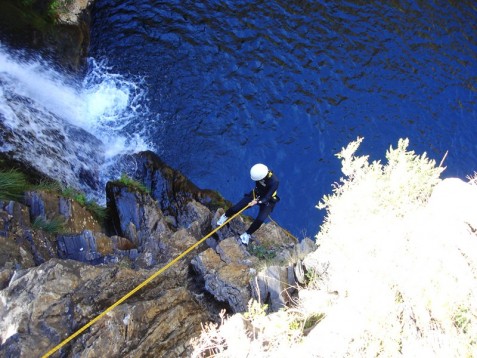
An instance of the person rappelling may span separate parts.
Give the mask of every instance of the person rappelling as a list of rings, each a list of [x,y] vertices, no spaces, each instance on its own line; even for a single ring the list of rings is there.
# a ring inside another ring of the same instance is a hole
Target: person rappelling
[[[259,211],[257,216],[248,229],[240,235],[240,240],[246,247],[253,233],[260,228],[260,227],[273,210],[276,204],[280,199],[277,195],[277,190],[279,185],[279,181],[274,173],[264,164],[259,163],[252,166],[250,173],[251,178],[255,183],[255,188],[250,192],[245,194],[243,198],[236,204],[230,208],[221,216],[217,222],[217,226],[224,224],[228,219],[246,207],[251,207],[255,205],[259,205]]]

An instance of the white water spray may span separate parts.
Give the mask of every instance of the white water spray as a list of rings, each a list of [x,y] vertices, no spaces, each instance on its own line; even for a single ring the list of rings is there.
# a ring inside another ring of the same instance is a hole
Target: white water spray
[[[13,153],[15,159],[28,162],[38,169],[66,184],[84,189],[93,186],[91,182],[97,181],[96,190],[102,191],[101,183],[108,179],[108,169],[121,155],[129,154],[148,149],[148,145],[141,139],[141,119],[147,118],[148,112],[145,87],[141,79],[130,80],[114,72],[104,64],[89,60],[87,73],[84,79],[78,80],[67,76],[57,71],[47,62],[39,58],[27,60],[14,53],[10,52],[0,44],[0,131],[2,135],[0,143],[0,151]]]

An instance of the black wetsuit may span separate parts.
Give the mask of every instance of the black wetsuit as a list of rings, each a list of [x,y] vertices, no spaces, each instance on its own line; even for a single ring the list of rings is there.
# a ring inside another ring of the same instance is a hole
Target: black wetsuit
[[[252,200],[257,199],[259,207],[259,212],[256,218],[246,232],[251,235],[253,233],[261,226],[269,214],[272,212],[275,205],[280,199],[277,195],[277,191],[279,182],[275,175],[270,170],[264,180],[254,182],[256,183],[255,189],[248,193],[236,204],[225,212],[225,216],[230,217],[237,213],[251,202]]]

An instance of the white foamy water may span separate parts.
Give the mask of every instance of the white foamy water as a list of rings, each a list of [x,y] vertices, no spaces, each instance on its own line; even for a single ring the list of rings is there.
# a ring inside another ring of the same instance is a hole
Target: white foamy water
[[[16,159],[27,162],[49,175],[62,181],[66,184],[81,188],[94,187],[93,191],[103,191],[102,185],[108,179],[109,169],[121,155],[129,154],[149,149],[141,135],[141,128],[137,128],[138,118],[147,117],[148,111],[145,90],[141,79],[128,79],[116,73],[104,63],[98,63],[90,58],[88,62],[88,70],[84,78],[77,79],[58,72],[48,63],[40,58],[26,59],[0,45],[0,131],[2,135],[0,143],[0,151],[11,151]],[[135,124],[133,129],[127,130],[134,120]]]

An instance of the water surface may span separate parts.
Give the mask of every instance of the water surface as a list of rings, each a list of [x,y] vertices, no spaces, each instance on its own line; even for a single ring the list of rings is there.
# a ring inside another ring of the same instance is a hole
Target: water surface
[[[334,154],[359,135],[366,138],[359,153],[371,155],[371,159],[384,159],[384,151],[403,137],[410,138],[410,149],[420,153],[425,152],[439,163],[448,150],[446,176],[458,176],[462,178],[476,170],[477,98],[477,7],[472,1],[242,1],[209,1],[97,0],[93,9],[91,56],[97,60],[106,60],[119,73],[143,77],[148,93],[149,116],[139,118],[125,130],[140,131],[158,154],[170,165],[180,170],[199,186],[219,190],[228,200],[237,201],[252,185],[247,172],[255,162],[263,162],[275,171],[281,181],[279,193],[282,200],[271,217],[298,236],[316,234],[325,214],[314,207],[323,195],[331,192],[331,185],[340,179],[340,165]]]

